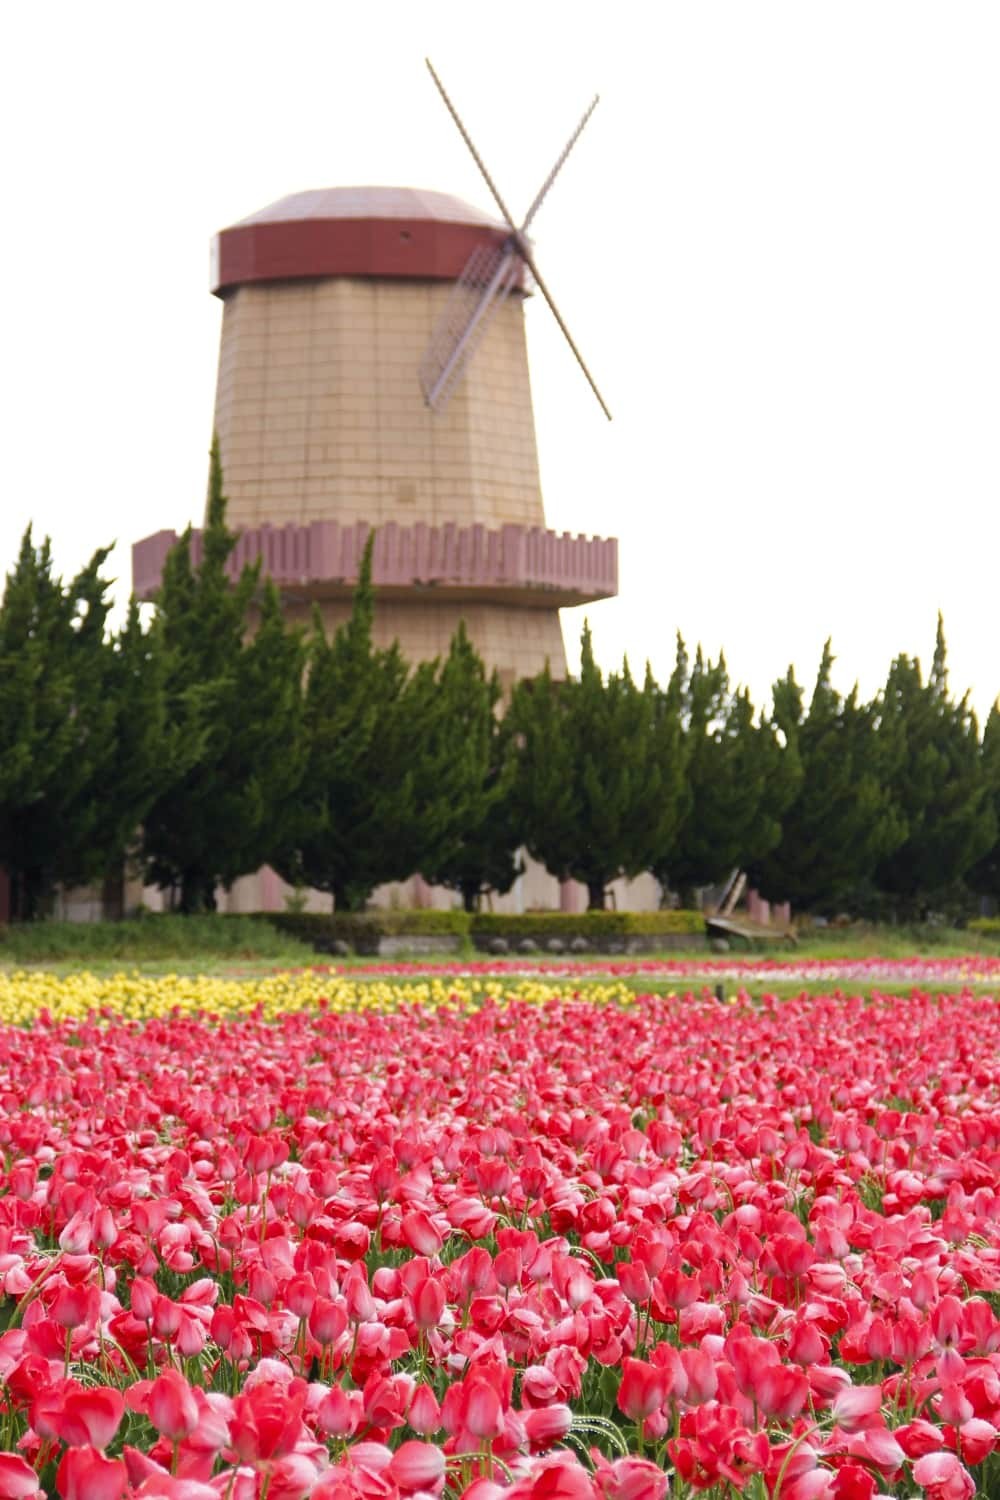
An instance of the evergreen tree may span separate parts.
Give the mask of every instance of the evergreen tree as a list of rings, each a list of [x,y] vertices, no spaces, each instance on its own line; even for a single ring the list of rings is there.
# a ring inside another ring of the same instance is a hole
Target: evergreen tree
[[[491,693],[463,630],[458,633],[445,663],[422,663],[411,674],[397,644],[383,651],[373,645],[374,593],[371,582],[372,536],[367,546],[349,620],[328,641],[317,618],[310,650],[305,712],[307,761],[293,846],[279,866],[288,879],[331,892],[337,910],[361,910],[376,885],[442,866],[456,856],[466,827],[475,827],[490,799],[486,785],[490,747]]]
[[[524,822],[529,852],[559,879],[574,878],[586,884],[590,909],[602,909],[608,884],[619,876],[633,877],[650,868],[661,851],[672,844],[680,817],[684,786],[680,719],[668,710],[648,668],[642,689],[634,683],[627,666],[604,680],[594,660],[589,627],[583,629],[580,679],[554,683],[548,670],[516,687],[510,712],[520,745],[517,799]]]
[[[679,641],[675,680],[679,685],[685,729],[688,800],[674,847],[665,851],[653,871],[664,885],[670,884],[681,893],[683,904],[693,905],[693,888],[714,884],[732,869],[755,865],[768,856],[781,837],[781,817],[795,793],[800,778],[795,751],[782,744],[774,727],[765,717],[756,723],[753,705],[746,689],[731,689],[724,657],[713,663],[704,659],[700,646],[689,672],[683,641]]]
[[[234,585],[226,568],[236,540],[226,525],[222,474],[217,444],[213,444],[202,558],[197,569],[192,565],[190,529],[167,557],[157,604],[165,655],[165,684],[168,718],[186,751],[168,786],[159,794],[144,820],[142,850],[148,880],[171,892],[183,913],[215,908],[215,889],[277,857],[290,837],[289,824],[304,762],[301,730],[304,647],[301,632],[285,627],[277,591],[269,584],[259,591],[259,565],[245,567]]]
[[[97,824],[90,837],[94,851],[101,858],[92,875],[104,881],[107,889],[122,885],[127,855],[137,847],[141,826],[156,797],[166,788],[191,753],[179,726],[168,721],[165,691],[166,661],[160,624],[155,620],[144,630],[137,602],[132,598],[124,625],[112,642],[106,691],[115,711],[115,728],[106,779],[95,801]]]
[[[991,845],[969,871],[967,879],[972,890],[995,901],[1000,900],[1000,702],[995,702],[987,719],[983,737],[981,756],[983,775],[988,789],[997,832]]]
[[[966,697],[956,703],[949,696],[943,623],[939,615],[933,664],[925,685],[918,660],[901,655],[892,664],[880,703],[880,739],[895,750],[889,789],[907,830],[905,839],[883,857],[877,869],[877,884],[907,916],[921,915],[929,906],[954,900],[965,875],[992,849],[997,837],[997,819],[981,753],[976,719]]]
[[[890,795],[884,747],[880,747],[875,706],[859,704],[857,687],[843,700],[831,684],[832,654],[829,640],[825,646],[808,714],[804,714],[802,692],[791,671],[773,687],[773,721],[801,768],[801,783],[784,816],[780,840],[772,852],[751,866],[749,872],[764,895],[776,900],[789,899],[797,907],[830,912],[849,900],[870,881],[878,861],[897,847],[905,836],[905,823]]]
[[[430,883],[459,891],[465,911],[476,912],[483,897],[491,892],[506,893],[524,869],[516,854],[523,840],[513,793],[516,770],[516,750],[510,718],[497,714],[502,692],[496,673],[487,679],[482,662],[468,642],[463,624],[453,645],[451,662],[453,675],[452,692],[460,722],[468,723],[467,740],[475,751],[477,770],[481,778],[478,801],[470,808],[468,821],[452,849],[436,862],[423,866],[423,873]]]
[[[105,639],[109,581],[100,575],[110,549],[101,549],[67,586],[53,574],[49,540],[36,549],[29,528],[24,537],[17,562],[7,579],[0,614],[0,864],[9,872],[14,919],[30,919],[43,914],[57,884],[76,885],[95,877],[109,854],[101,835],[102,807],[116,792],[109,778],[114,755],[117,708],[114,696],[111,646]]]

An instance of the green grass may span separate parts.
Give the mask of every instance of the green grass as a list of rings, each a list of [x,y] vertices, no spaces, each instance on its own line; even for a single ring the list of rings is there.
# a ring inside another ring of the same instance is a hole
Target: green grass
[[[123,963],[159,963],[169,968],[195,961],[200,971],[206,963],[269,960],[291,965],[315,962],[315,953],[306,944],[281,932],[259,918],[236,916],[183,917],[173,914],[150,914],[138,919],[116,922],[78,923],[53,920],[0,927],[0,967],[8,969],[63,963],[73,967],[109,965],[120,969]]]
[[[260,918],[239,916],[184,917],[161,913],[118,923],[45,922],[0,928],[0,972],[33,967],[64,974],[84,968],[103,975],[127,969],[149,974],[196,973],[252,978],[276,970],[334,963],[351,973],[374,961],[366,958],[330,960]],[[580,955],[581,962],[597,967],[661,958],[702,967],[707,983],[715,984],[708,965],[771,957],[794,965],[799,960],[846,960],[968,957],[976,954],[1000,956],[1000,941],[989,935],[952,929],[856,926],[806,931],[796,947],[752,948],[734,943],[722,954],[702,948],[675,949],[656,955]],[[464,953],[414,954],[415,976],[437,964],[489,964],[491,957],[468,948]],[[777,994],[801,993],[803,989],[831,989],[831,980],[800,981],[754,979],[746,985],[755,994],[766,988]],[[682,979],[638,975],[628,981],[630,988],[650,990],[700,986],[698,977]],[[505,955],[504,962],[576,962],[576,954],[551,955],[540,945],[539,953]],[[907,983],[878,985],[882,990],[906,993],[913,987]],[[405,952],[383,962],[408,961]],[[737,987],[732,981],[724,981],[730,993]]]

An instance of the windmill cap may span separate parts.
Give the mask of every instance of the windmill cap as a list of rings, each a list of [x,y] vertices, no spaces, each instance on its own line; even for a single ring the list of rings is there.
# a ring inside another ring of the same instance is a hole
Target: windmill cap
[[[363,186],[310,190],[289,195],[222,230],[213,241],[212,291],[220,295],[242,284],[280,280],[345,276],[424,280],[456,280],[474,249],[485,240],[500,243],[510,234],[505,223],[452,195],[416,188]]]

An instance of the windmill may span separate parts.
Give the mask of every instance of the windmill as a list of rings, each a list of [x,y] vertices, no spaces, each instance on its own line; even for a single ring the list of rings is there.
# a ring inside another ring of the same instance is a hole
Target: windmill
[[[240,533],[239,560],[260,557],[294,617],[309,621],[316,603],[330,632],[346,619],[365,537],[375,529],[374,581],[381,594],[375,629],[382,644],[398,640],[411,662],[443,656],[461,619],[486,663],[507,686],[548,666],[557,677],[567,670],[558,610],[614,596],[618,588],[615,540],[552,532],[546,525],[530,385],[523,294],[532,281],[548,304],[605,413],[610,415],[539,270],[529,234],[540,209],[596,106],[588,106],[518,227],[439,79],[427,65],[490,190],[500,213],[430,188],[342,184],[293,192],[222,229],[215,238],[212,287],[223,308],[214,418],[225,476],[229,525]],[[155,594],[170,538],[165,530],[136,544],[136,592]],[[417,360],[434,329],[418,380]]]
[[[345,623],[367,537],[374,528],[375,642],[388,648],[395,640],[411,663],[444,658],[460,622],[504,689],[545,669],[557,680],[567,673],[559,610],[609,598],[617,593],[617,544],[613,538],[557,533],[546,526],[531,397],[522,295],[531,277],[553,312],[605,413],[610,414],[539,272],[528,230],[597,103],[591,103],[518,228],[435,74],[435,81],[501,211],[498,215],[431,188],[338,184],[293,192],[219,231],[214,246],[212,288],[223,310],[214,416],[229,500],[227,523],[240,535],[230,567],[256,559],[279,588],[289,620],[308,626],[318,610],[328,635]],[[133,547],[133,582],[139,597],[154,598],[176,533],[163,529]],[[253,911],[281,905],[278,887],[258,882],[233,899]],[[551,878],[529,868],[522,894],[528,906],[551,901]],[[434,338],[417,381],[414,355],[434,329]],[[196,559],[204,540],[195,530],[191,543]],[[444,419],[441,409],[461,379]]]
[[[518,227],[433,65],[428,58],[424,60],[443,101],[468,148],[510,232],[503,243],[485,240],[474,248],[456,282],[444,312],[435,327],[420,366],[420,381],[426,404],[435,411],[443,409],[495,315],[515,286],[523,284],[525,267],[547,303],[606,417],[611,421],[611,414],[540,272],[527,234],[530,226],[597,105],[599,96],[595,95],[532,202],[522,224]]]

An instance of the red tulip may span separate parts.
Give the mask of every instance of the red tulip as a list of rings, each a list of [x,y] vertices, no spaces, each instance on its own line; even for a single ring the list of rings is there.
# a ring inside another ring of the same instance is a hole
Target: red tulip
[[[519,1497],[528,1497],[532,1500],[595,1500],[595,1486],[588,1471],[576,1459],[561,1455],[554,1455],[540,1461],[527,1478],[512,1488],[511,1494]]]
[[[660,1408],[665,1398],[666,1384],[663,1371],[644,1361],[632,1358],[624,1358],[622,1366],[622,1377],[617,1396],[617,1405],[631,1421],[643,1422]]]
[[[346,1329],[348,1324],[348,1313],[341,1304],[324,1297],[317,1296],[308,1317],[309,1330],[320,1345],[327,1345],[335,1342]]]
[[[279,1458],[291,1452],[302,1431],[301,1415],[305,1401],[305,1388],[302,1384],[294,1393],[265,1382],[247,1388],[234,1400],[231,1433],[233,1446],[243,1462],[252,1463]]]
[[[873,1474],[862,1465],[848,1462],[839,1467],[834,1474],[824,1476],[828,1487],[820,1492],[835,1500],[873,1500],[877,1491],[877,1483]]]
[[[649,1300],[651,1293],[651,1281],[647,1270],[642,1262],[619,1262],[615,1269],[624,1294],[633,1303],[643,1305]]]

